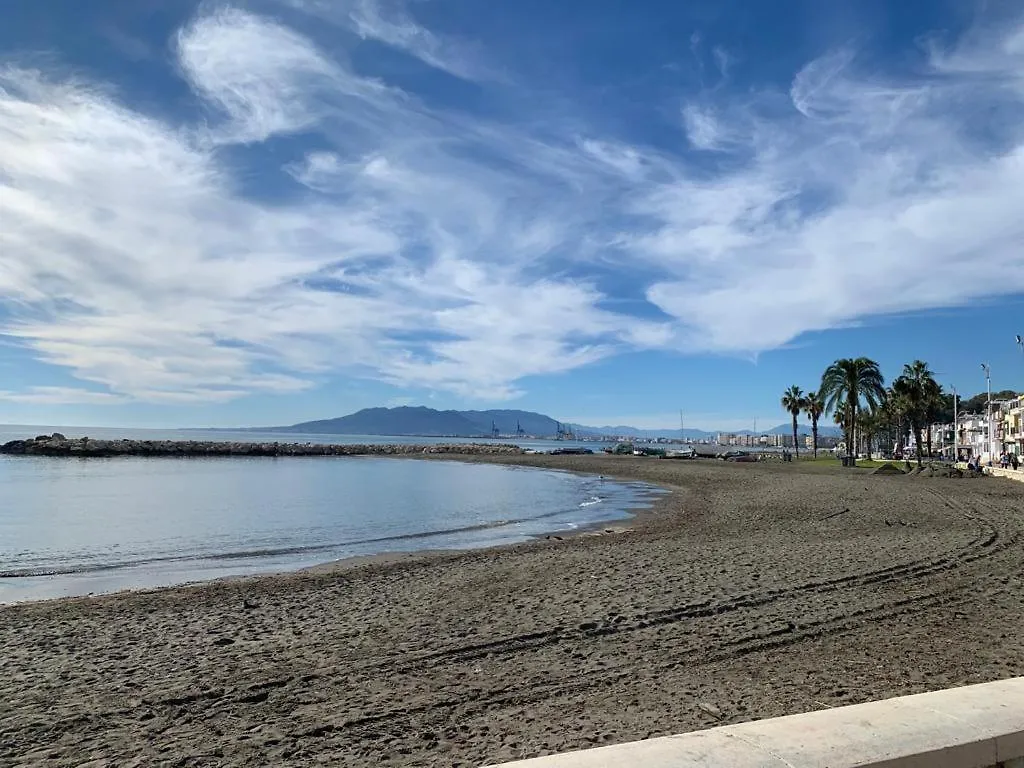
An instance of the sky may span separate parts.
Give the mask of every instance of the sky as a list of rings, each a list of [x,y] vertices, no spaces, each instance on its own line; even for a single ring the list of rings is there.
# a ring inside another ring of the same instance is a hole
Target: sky
[[[270,425],[343,415],[367,406],[417,404],[438,408],[523,408],[575,423],[671,427],[737,429],[784,422],[779,397],[791,383],[813,390],[827,364],[840,357],[871,356],[890,380],[912,359],[927,360],[942,384],[970,397],[987,386],[980,363],[990,363],[993,389],[1024,388],[1024,316],[1024,9],[1019,2],[952,0],[697,0],[693,2],[590,0],[491,2],[468,0],[105,0],[7,0],[0,32],[0,423],[150,427]]]

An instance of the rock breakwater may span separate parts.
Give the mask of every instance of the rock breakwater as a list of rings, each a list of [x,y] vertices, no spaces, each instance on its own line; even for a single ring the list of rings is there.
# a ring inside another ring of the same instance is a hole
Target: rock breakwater
[[[69,439],[57,433],[53,435],[42,435],[30,440],[15,440],[0,446],[0,454],[19,455],[92,457],[127,456],[330,456],[448,454],[481,455],[516,455],[524,453],[518,446],[508,444],[366,445],[264,442],[190,441],[74,438]]]

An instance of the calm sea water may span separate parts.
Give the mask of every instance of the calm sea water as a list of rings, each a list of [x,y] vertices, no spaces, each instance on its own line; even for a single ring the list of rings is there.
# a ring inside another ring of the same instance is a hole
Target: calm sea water
[[[199,430],[100,428],[96,427],[0,425],[0,444],[11,440],[32,438],[38,435],[59,432],[70,438],[87,437],[103,439],[128,438],[142,440],[191,440],[214,441],[314,443],[333,444],[410,444],[414,445],[479,443],[513,445],[542,452],[550,451],[557,448],[580,447],[599,452],[604,448],[614,446],[615,441],[575,441],[441,437],[309,434],[234,430]],[[702,444],[696,447],[702,452],[717,453],[728,451],[730,447],[711,444]],[[657,446],[668,449],[681,448],[683,444],[664,444]],[[758,451],[777,452],[775,448],[762,448]]]
[[[404,550],[482,547],[514,542],[528,537],[627,517],[630,509],[645,506],[655,489],[561,472],[500,466],[366,457],[234,458],[194,459],[158,458],[62,459],[0,456],[0,603],[176,584],[225,576],[291,570],[346,557]]]

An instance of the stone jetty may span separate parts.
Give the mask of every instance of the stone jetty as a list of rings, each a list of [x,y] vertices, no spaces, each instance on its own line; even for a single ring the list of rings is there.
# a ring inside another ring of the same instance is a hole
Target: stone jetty
[[[520,447],[510,444],[365,445],[265,442],[175,441],[118,439],[67,438],[56,432],[52,435],[41,435],[31,440],[15,440],[0,446],[0,454],[19,455],[92,457],[129,456],[357,456],[361,455],[390,456],[433,454],[497,455],[518,455],[524,452]]]

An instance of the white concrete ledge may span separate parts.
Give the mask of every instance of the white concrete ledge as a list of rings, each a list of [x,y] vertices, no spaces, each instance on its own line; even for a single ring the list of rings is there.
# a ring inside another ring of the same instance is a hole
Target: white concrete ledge
[[[1024,470],[1004,469],[1000,467],[982,467],[985,473],[995,477],[1002,477],[1022,482],[1024,482]]]
[[[504,768],[832,768],[991,768],[1024,766],[1024,715],[1024,677],[699,731],[680,735],[506,763]]]

